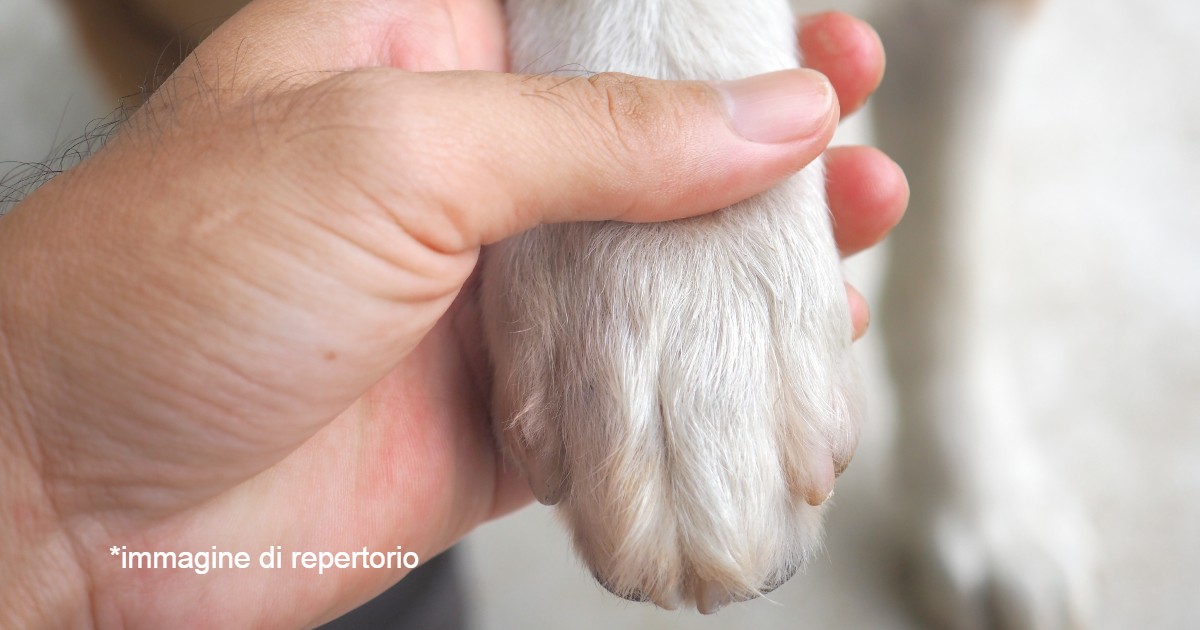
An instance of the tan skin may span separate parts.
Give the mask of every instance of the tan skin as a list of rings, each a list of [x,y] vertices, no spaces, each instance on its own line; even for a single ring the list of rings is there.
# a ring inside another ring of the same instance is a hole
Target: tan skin
[[[840,116],[837,104],[808,116],[816,125],[789,143],[757,144],[735,134],[713,86],[604,76],[560,85],[559,79],[506,76],[500,6],[491,0],[363,3],[338,0],[258,0],[212,35],[104,151],[44,187],[0,221],[0,577],[0,626],[133,626],[296,627],[333,619],[401,579],[406,571],[276,571],[121,571],[112,544],[138,550],[308,550],[407,549],[430,558],[481,524],[528,503],[529,491],[497,455],[489,426],[472,278],[481,246],[541,223],[570,220],[665,220],[712,211],[763,190],[823,152]],[[828,151],[829,193],[839,245],[846,256],[875,244],[899,220],[908,198],[904,177],[894,163],[873,148],[855,147]],[[827,14],[805,20],[799,31],[809,65],[827,75],[845,116],[864,102],[881,78],[884,54],[872,29],[845,15]],[[866,304],[851,290],[848,303],[859,335],[866,327]],[[797,70],[778,80],[812,85],[825,79]],[[529,94],[552,89],[558,104]]]

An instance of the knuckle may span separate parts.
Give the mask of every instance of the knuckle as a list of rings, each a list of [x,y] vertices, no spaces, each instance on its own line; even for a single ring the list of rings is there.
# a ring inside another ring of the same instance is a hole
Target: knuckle
[[[589,100],[587,109],[610,149],[618,152],[627,160],[643,154],[667,139],[668,131],[665,114],[677,108],[672,106],[664,90],[656,89],[650,80],[617,73],[601,73],[589,77],[586,82],[588,88],[583,95]]]

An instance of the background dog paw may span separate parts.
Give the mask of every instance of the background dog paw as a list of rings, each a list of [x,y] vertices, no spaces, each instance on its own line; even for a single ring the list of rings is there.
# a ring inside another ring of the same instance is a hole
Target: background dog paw
[[[907,554],[908,583],[920,612],[940,628],[959,630],[1063,630],[1091,628],[1093,564],[1092,531],[1069,498],[1045,496],[1043,502],[1020,497],[983,507],[946,504],[912,523]]]

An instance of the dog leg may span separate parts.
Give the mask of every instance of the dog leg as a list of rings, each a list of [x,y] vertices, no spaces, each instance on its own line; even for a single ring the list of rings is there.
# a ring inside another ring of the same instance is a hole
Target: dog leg
[[[598,581],[615,594],[672,608],[688,603],[705,612],[768,592],[788,579],[820,542],[822,508],[837,470],[848,463],[858,437],[858,384],[850,353],[851,326],[825,198],[822,171],[818,162],[772,191],[712,215],[665,224],[635,225],[614,222],[544,226],[488,249],[484,257],[483,298],[486,333],[495,367],[493,403],[500,441],[525,472],[538,499],[556,504]],[[614,71],[670,79],[730,79],[797,66],[794,20],[785,0],[698,1],[694,0],[508,0],[514,69],[521,72]],[[601,90],[620,88],[620,78],[600,77],[592,82]]]
[[[891,238],[892,260],[881,315],[901,407],[899,453],[910,556],[916,579],[911,582],[926,613],[944,628],[1052,629],[1085,627],[1088,619],[1091,586],[1090,531],[1075,499],[1053,475],[1053,466],[1038,449],[1014,387],[1009,387],[992,331],[997,325],[984,303],[985,270],[980,259],[987,237],[980,229],[979,213],[986,204],[972,195],[991,99],[1006,48],[1027,2],[912,0],[892,4],[879,23],[889,54],[888,78],[874,101],[879,144],[905,167],[912,186],[911,210]]]

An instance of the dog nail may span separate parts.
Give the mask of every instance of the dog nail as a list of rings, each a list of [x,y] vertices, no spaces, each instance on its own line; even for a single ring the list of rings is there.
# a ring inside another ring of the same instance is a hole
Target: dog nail
[[[696,598],[697,610],[701,613],[707,615],[714,614],[730,603],[731,599],[726,589],[714,582],[706,582],[700,588]]]
[[[806,502],[813,507],[822,505],[832,495],[836,474],[834,463],[826,450],[818,454],[816,460],[809,465],[810,480],[805,495]]]

